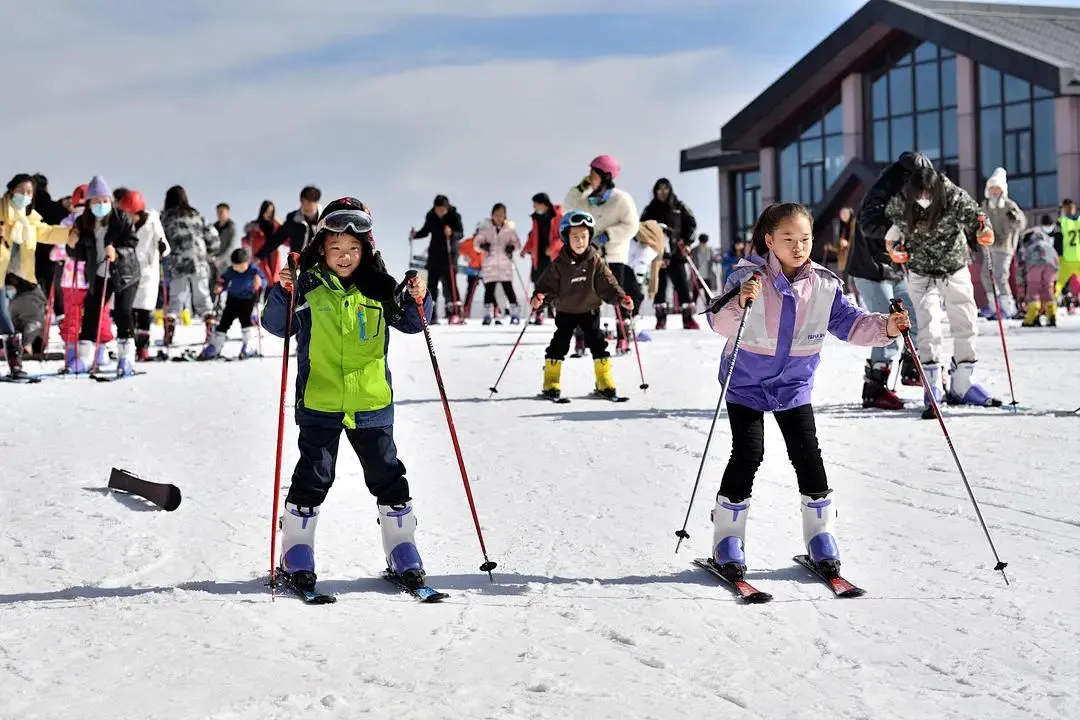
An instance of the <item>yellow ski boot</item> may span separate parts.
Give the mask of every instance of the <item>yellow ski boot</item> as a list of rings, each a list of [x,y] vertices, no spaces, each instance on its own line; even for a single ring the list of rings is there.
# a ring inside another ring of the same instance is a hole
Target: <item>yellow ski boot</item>
[[[544,367],[543,384],[542,396],[553,401],[561,401],[561,388],[560,388],[562,361],[553,359],[546,359]]]
[[[1022,323],[1022,327],[1039,327],[1040,325],[1041,301],[1032,301],[1028,303],[1026,313]]]
[[[596,386],[594,391],[594,395],[618,402],[627,400],[617,395],[610,357],[593,360],[596,380]]]
[[[1057,305],[1056,302],[1046,302],[1043,308],[1047,319],[1047,327],[1057,327],[1056,318]]]
[[[187,327],[191,326],[192,322],[192,318],[190,310],[186,309],[183,309],[180,314],[180,319],[183,326]]]

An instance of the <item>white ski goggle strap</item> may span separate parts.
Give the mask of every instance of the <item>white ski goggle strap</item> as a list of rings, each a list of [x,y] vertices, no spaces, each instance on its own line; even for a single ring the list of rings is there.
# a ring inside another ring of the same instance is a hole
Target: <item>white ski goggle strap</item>
[[[361,235],[371,232],[373,228],[373,222],[371,216],[365,212],[353,209],[334,211],[320,220],[316,228],[316,234],[325,230],[332,233],[350,233]]]
[[[566,220],[568,226],[571,227],[584,226],[590,228],[595,228],[595,220],[590,214],[580,213],[573,213]]]

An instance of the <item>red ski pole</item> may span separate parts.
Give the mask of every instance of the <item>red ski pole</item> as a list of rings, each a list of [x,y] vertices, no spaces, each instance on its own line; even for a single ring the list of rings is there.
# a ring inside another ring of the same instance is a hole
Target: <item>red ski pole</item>
[[[996,290],[996,280],[993,268],[993,261],[988,248],[984,254],[984,261],[989,271],[992,286],[991,291],[994,295],[997,319],[1009,385],[1011,398],[1011,405],[1015,411],[1018,404],[1015,395],[1012,373],[1007,348],[1007,344],[1004,331],[1000,298]]]
[[[101,326],[106,303],[107,287],[112,262],[106,259],[105,268],[105,276],[101,279],[101,298],[97,320],[97,325],[95,343],[94,359],[89,374],[94,375],[98,370],[98,355],[100,351],[101,343]]]
[[[53,317],[53,311],[56,294],[56,287],[61,282],[62,269],[62,265],[58,264],[54,264],[54,268],[53,277],[48,296],[46,310],[44,325],[42,332],[42,342],[41,351],[43,358],[48,351],[48,346],[51,324]]]
[[[270,549],[270,583],[272,599],[275,595],[276,571],[276,537],[280,496],[282,462],[283,458],[283,442],[285,418],[285,404],[288,380],[290,344],[295,306],[295,287],[297,267],[299,259],[299,253],[289,253],[287,262],[294,281],[287,288],[289,293],[288,312],[286,319],[286,332],[284,338],[280,387],[275,466]]]
[[[498,392],[497,388],[511,361],[530,323],[528,321],[521,324],[522,328],[499,375],[495,384],[489,388],[491,394],[489,398]],[[541,311],[534,311],[534,314]],[[529,316],[531,321],[532,314]]]
[[[484,559],[484,563],[480,566],[480,570],[489,574],[489,578],[494,582],[492,572],[498,565],[489,559],[467,473],[453,419],[431,336],[422,298],[414,298],[416,304],[443,407],[456,457],[475,528]],[[416,271],[411,270],[406,273],[406,283],[411,282],[416,275]]]
[[[455,256],[452,251],[452,240],[448,235],[446,238],[450,281],[453,305],[452,304],[453,311],[448,320],[449,324],[462,324],[461,309],[460,310],[456,282],[456,278],[457,270]]]
[[[639,368],[639,372],[641,379],[640,389],[645,390],[649,389],[649,384],[645,380],[642,361],[638,344],[637,336],[628,320],[625,331],[633,337],[634,350]],[[619,306],[615,304],[615,310],[617,322],[621,327],[622,324],[622,314]]]

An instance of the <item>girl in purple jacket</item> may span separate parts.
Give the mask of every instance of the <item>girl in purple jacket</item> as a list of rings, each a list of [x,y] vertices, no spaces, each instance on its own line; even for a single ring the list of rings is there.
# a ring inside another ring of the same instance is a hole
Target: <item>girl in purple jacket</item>
[[[732,433],[732,452],[724,473],[713,516],[714,534],[712,559],[721,570],[740,578],[746,567],[745,528],[754,477],[763,458],[764,413],[772,412],[783,435],[796,474],[800,493],[804,540],[811,560],[828,576],[836,576],[841,562],[834,532],[836,514],[817,439],[811,396],[814,377],[826,332],[855,345],[886,346],[910,325],[906,312],[887,315],[865,312],[847,301],[840,280],[826,268],[810,261],[813,223],[809,209],[793,202],[766,207],[755,226],[753,256],[740,261],[727,279],[725,291],[741,285],[738,301],[709,312],[710,325],[717,333],[729,338],[722,357],[720,377],[725,378],[732,359],[733,344],[747,299],[756,300],[747,317],[741,347],[727,393],[727,410]]]

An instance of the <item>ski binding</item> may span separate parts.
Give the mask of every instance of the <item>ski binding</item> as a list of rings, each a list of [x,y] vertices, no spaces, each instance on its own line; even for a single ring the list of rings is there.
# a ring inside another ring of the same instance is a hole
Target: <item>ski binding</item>
[[[383,572],[382,577],[397,587],[402,591],[411,595],[418,600],[425,603],[432,603],[439,602],[449,597],[448,594],[438,591],[426,585],[412,585],[408,583],[400,576],[388,569]]]
[[[810,559],[808,555],[796,555],[793,560],[808,570],[831,589],[837,597],[844,598],[852,598],[862,596],[866,594],[866,590],[859,588],[840,576],[833,578],[829,578],[822,574]]]
[[[299,588],[294,582],[290,574],[280,567],[277,570],[277,578],[275,586],[279,586],[284,587],[289,590],[306,604],[311,605],[318,605],[335,603],[337,598],[335,596],[321,593],[316,590],[307,591]]]
[[[697,566],[707,571],[721,580],[747,604],[760,604],[769,602],[774,598],[771,594],[758,590],[745,580],[732,578],[725,574],[719,569],[711,558],[697,558],[692,561]]]

